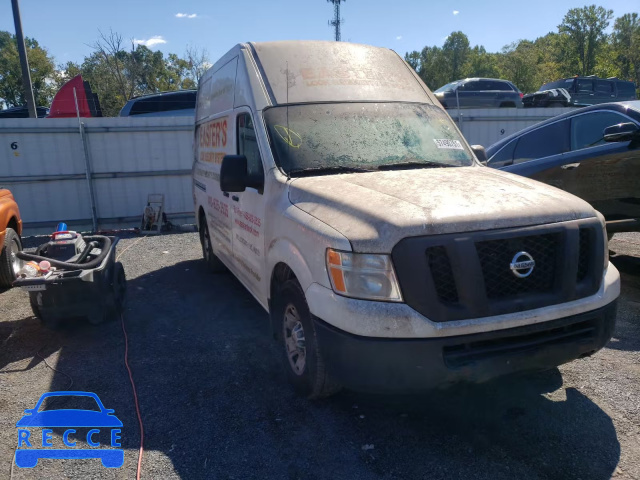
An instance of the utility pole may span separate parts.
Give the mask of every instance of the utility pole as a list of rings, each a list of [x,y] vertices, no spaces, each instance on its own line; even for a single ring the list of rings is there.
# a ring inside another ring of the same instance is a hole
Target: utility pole
[[[335,31],[335,41],[341,41],[341,24],[345,21],[340,16],[340,3],[347,0],[327,0],[328,3],[332,3],[334,6],[334,19],[328,22],[330,26],[334,27]]]
[[[22,81],[24,93],[30,118],[37,118],[35,100],[34,98],[29,68],[21,22],[18,0],[11,0],[12,5],[15,29],[15,33],[21,66],[22,72]]]

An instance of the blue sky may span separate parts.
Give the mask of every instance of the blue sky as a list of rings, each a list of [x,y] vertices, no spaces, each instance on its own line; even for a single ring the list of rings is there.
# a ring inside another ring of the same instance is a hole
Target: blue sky
[[[98,38],[98,28],[106,32],[111,28],[127,39],[145,43],[153,49],[182,54],[188,44],[207,49],[213,62],[238,42],[295,39],[332,39],[332,31],[327,22],[333,15],[332,6],[324,0],[247,0],[243,1],[199,0],[164,1],[138,0],[79,1],[71,0],[20,0],[24,34],[36,38],[54,57],[58,64],[71,60],[79,62],[93,50],[88,46]],[[481,44],[490,52],[498,51],[505,45],[519,39],[533,39],[555,30],[565,13],[571,8],[583,6],[587,3],[558,0],[538,0],[521,7],[512,1],[494,0],[456,0],[444,2],[430,2],[423,0],[347,0],[342,5],[342,16],[345,20],[342,32],[343,40],[392,48],[401,54],[413,50],[419,50],[426,45],[441,45],[450,32],[460,30],[467,34],[472,45]],[[598,3],[613,10],[616,17],[638,9],[638,0],[608,0]],[[0,5],[0,30],[14,31],[10,0],[1,0]]]

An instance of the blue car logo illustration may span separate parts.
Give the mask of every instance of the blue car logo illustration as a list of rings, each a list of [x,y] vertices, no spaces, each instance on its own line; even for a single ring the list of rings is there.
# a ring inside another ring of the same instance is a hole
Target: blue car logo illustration
[[[111,447],[121,447],[119,442],[122,423],[114,414],[114,410],[105,408],[96,393],[76,391],[59,391],[46,393],[42,395],[34,408],[25,410],[25,415],[15,424],[18,429],[18,447],[15,453],[15,462],[18,467],[25,468],[31,468],[36,466],[39,459],[100,459],[106,468],[117,468],[122,466],[124,461],[124,450],[112,448],[90,448],[86,449],[74,448],[76,444],[73,435],[77,433],[73,427],[84,428],[91,428],[86,435],[87,444],[92,447],[100,447],[100,443],[95,440],[96,436],[100,433],[100,428],[110,429]],[[94,399],[100,410],[66,409],[39,411],[45,399],[50,397],[89,397]],[[66,429],[63,435],[63,443],[67,448],[54,450],[51,435],[53,427],[61,427]],[[41,442],[34,440],[29,429],[43,426]],[[31,448],[39,443],[44,448]]]

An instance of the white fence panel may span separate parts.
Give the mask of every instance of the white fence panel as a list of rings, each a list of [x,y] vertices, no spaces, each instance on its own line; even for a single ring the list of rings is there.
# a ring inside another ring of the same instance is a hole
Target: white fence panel
[[[82,118],[87,157],[78,119],[12,119],[0,120],[0,185],[11,189],[19,204],[27,233],[38,233],[50,231],[57,221],[65,221],[73,228],[89,230],[92,226],[91,198],[85,163],[89,162],[98,226],[102,229],[138,225],[148,194],[159,193],[165,194],[165,209],[169,217],[178,221],[193,221],[193,204],[190,179],[192,160],[193,119],[185,117],[129,118]]]

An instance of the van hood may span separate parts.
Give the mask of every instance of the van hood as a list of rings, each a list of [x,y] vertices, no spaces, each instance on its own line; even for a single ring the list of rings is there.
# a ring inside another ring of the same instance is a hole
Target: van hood
[[[446,234],[527,226],[596,217],[595,211],[589,204],[575,196],[536,181],[486,167],[475,166],[371,172],[296,178],[290,184],[289,197],[292,204],[330,226],[345,236],[357,252],[390,253],[394,245],[403,238],[413,236]]]

